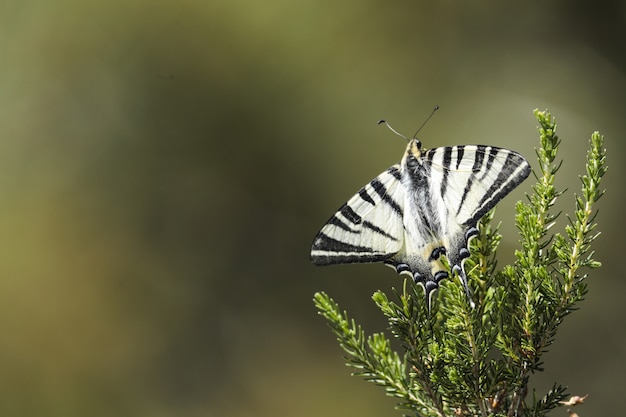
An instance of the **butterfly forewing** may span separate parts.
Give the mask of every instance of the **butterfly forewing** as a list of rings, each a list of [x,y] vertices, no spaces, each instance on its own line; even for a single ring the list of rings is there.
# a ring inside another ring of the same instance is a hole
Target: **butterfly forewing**
[[[395,254],[401,249],[404,236],[403,230],[404,192],[400,179],[400,165],[395,165],[384,172],[365,186],[336,212],[318,234],[314,240],[311,253],[311,261],[317,265],[324,265],[346,263],[383,261]]]
[[[526,160],[519,154],[511,150],[489,146],[475,145],[466,145],[430,149],[424,153],[424,161],[431,165],[430,185],[433,191],[439,190],[440,199],[446,210],[453,215],[458,225],[472,226],[530,174],[530,168]]]

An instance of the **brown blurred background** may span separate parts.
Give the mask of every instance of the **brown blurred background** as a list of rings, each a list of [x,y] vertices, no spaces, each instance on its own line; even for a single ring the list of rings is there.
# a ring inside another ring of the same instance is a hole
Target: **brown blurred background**
[[[559,124],[564,162],[557,185],[569,189],[558,206],[571,213],[590,133],[600,129],[605,136],[610,168],[598,222],[602,235],[595,247],[604,267],[592,273],[588,298],[566,321],[545,360],[546,371],[533,380],[540,396],[555,381],[568,385],[572,394],[592,394],[578,411],[581,416],[618,415],[623,409],[626,342],[625,278],[619,262],[624,250],[623,193],[626,80],[626,7],[622,1],[481,2],[291,1],[8,1],[0,4],[0,416],[400,416],[382,390],[349,375],[336,341],[311,304],[314,291],[326,290],[370,331],[385,330],[385,323],[369,297],[376,290],[400,286],[401,279],[382,265],[362,265],[316,268],[307,261],[311,239],[333,211],[369,180],[400,159],[405,143],[374,122],[383,117],[409,136],[437,103],[442,108],[419,135],[426,147],[478,143],[514,148],[533,160],[537,137],[533,108],[550,108]],[[505,237],[500,253],[501,265],[512,260],[518,238],[513,223],[513,206],[532,186],[532,177],[501,203],[498,214]],[[566,416],[564,408],[551,415]]]

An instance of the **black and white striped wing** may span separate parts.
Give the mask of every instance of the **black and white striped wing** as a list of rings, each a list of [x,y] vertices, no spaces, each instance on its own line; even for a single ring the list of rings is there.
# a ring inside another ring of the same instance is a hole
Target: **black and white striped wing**
[[[430,163],[430,188],[439,194],[449,221],[453,219],[458,225],[468,227],[475,226],[479,219],[495,206],[502,199],[529,176],[530,166],[523,156],[511,150],[488,146],[476,145],[465,145],[439,148],[435,148],[427,151],[423,154],[424,161]]]
[[[530,166],[523,156],[511,150],[481,145],[465,145],[430,149],[422,154],[423,165],[427,167],[429,188],[433,206],[432,211],[440,223],[436,233],[452,267],[458,271],[462,282],[469,296],[463,262],[470,254],[468,246],[470,239],[478,233],[476,228],[477,222],[503,198],[528,177],[530,173]],[[415,267],[426,282],[431,279],[428,273],[424,276],[423,268]],[[439,287],[431,285],[431,290]]]
[[[373,180],[364,187],[337,211],[323,227],[315,238],[312,246],[311,255],[312,262],[317,265],[325,265],[345,263],[377,262],[387,260],[399,251],[403,245],[404,236],[403,221],[404,189],[401,182],[400,165],[394,165]]]

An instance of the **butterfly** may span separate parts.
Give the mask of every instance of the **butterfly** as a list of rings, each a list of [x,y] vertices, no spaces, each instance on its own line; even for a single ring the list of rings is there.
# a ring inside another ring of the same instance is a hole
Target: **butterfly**
[[[473,306],[463,262],[470,256],[469,241],[478,234],[477,222],[501,200],[529,176],[531,169],[526,159],[515,151],[486,145],[465,145],[441,147],[425,150],[417,138],[413,137],[409,141],[401,162],[390,167],[362,188],[336,212],[322,228],[313,241],[310,257],[315,265],[382,262],[394,268],[397,273],[410,275],[414,282],[424,287],[426,301],[429,311],[433,294],[439,287],[440,282],[452,273],[457,273],[470,302]],[[441,256],[448,258],[449,270],[442,261]]]

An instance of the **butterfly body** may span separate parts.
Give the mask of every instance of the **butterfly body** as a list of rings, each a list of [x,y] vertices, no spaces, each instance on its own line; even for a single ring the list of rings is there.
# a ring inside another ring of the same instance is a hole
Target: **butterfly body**
[[[471,255],[468,248],[469,240],[478,233],[476,227],[477,221],[530,174],[530,165],[521,155],[511,150],[481,145],[461,145],[423,150],[417,138],[409,142],[400,164],[393,165],[365,186],[335,213],[314,239],[311,252],[311,261],[317,265],[363,262],[382,262],[394,268],[398,273],[410,275],[415,282],[424,286],[428,304],[440,281],[448,277],[449,273],[441,257],[446,256],[452,271],[457,273],[468,295],[469,291],[463,263]]]

